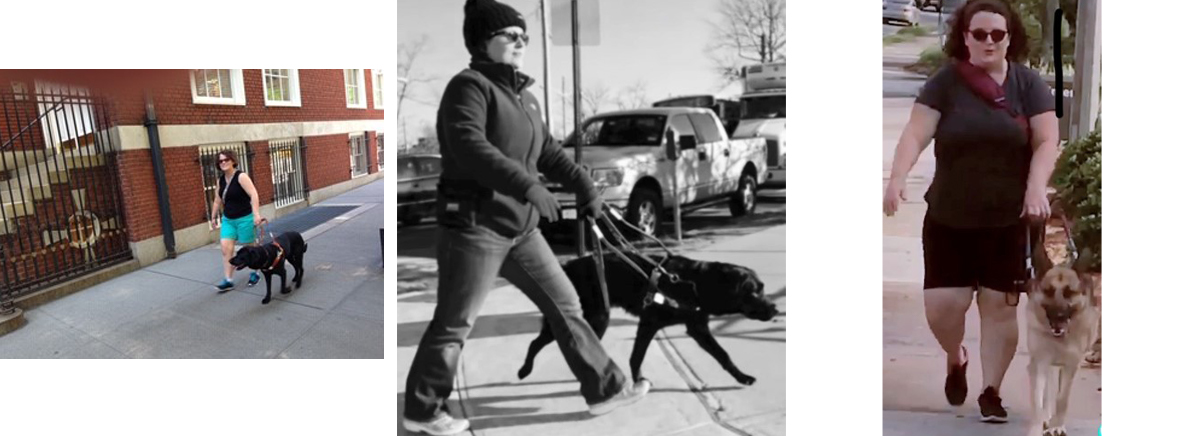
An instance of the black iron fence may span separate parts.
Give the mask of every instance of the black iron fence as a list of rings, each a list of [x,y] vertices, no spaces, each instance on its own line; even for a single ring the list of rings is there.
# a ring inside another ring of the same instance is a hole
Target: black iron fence
[[[269,146],[274,194],[274,203],[276,208],[281,208],[305,200],[306,187],[302,172],[302,161],[303,157],[300,149],[298,139],[290,139],[270,141]]]
[[[205,198],[206,214],[208,218],[217,197],[218,179],[222,174],[217,162],[218,156],[223,150],[230,150],[236,154],[238,163],[238,169],[251,176],[250,163],[253,154],[243,142],[230,143],[204,146],[198,147],[198,157],[197,162],[202,169],[203,181],[203,190]],[[218,216],[210,217],[209,225],[211,229],[220,228],[221,218],[221,212]]]
[[[11,312],[16,298],[132,258],[127,231],[115,154],[109,130],[114,124],[106,102],[81,88],[38,84],[32,93],[25,87],[15,92],[0,92],[0,313]]]

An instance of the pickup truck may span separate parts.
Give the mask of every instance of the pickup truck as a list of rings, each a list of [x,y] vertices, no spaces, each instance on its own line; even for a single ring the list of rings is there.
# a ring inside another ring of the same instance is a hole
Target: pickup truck
[[[684,210],[729,200],[732,216],[752,214],[756,206],[756,188],[768,178],[766,141],[762,138],[731,140],[716,114],[708,108],[661,107],[602,113],[589,118],[583,123],[582,160],[606,203],[626,209],[626,219],[647,234],[658,235],[667,213],[678,202]],[[542,181],[559,199],[565,220],[576,219],[576,197],[556,183],[549,183]],[[668,159],[666,150],[669,131],[676,140],[677,160]],[[573,159],[575,149],[570,136],[563,148]],[[673,193],[676,172],[678,193]]]
[[[404,155],[396,157],[397,173],[397,212],[398,221],[407,225],[417,224],[423,217],[432,216],[434,212],[436,193],[439,177],[442,170],[441,163],[441,156],[437,154],[415,154],[413,155]]]

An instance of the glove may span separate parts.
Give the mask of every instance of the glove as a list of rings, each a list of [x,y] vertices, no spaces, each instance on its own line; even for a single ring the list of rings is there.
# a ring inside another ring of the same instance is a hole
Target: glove
[[[593,219],[599,219],[602,215],[604,204],[603,198],[597,195],[590,201],[584,204],[581,209],[585,216],[591,217]]]
[[[536,207],[540,212],[542,217],[551,222],[557,222],[560,215],[560,206],[555,196],[544,187],[540,185],[534,185],[526,192],[525,196],[526,200]]]

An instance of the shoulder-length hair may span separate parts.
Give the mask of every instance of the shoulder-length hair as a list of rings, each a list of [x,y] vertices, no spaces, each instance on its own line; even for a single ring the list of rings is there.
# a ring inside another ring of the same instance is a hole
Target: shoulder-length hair
[[[1003,16],[1007,23],[1007,31],[1010,38],[1010,42],[1006,55],[1006,59],[1012,61],[1019,61],[1025,59],[1028,53],[1028,40],[1022,20],[1007,3],[997,0],[970,0],[956,10],[949,20],[949,34],[943,49],[948,57],[963,60],[969,60],[969,53],[965,43],[965,36],[969,30],[969,25],[973,16],[980,12],[992,12]]]

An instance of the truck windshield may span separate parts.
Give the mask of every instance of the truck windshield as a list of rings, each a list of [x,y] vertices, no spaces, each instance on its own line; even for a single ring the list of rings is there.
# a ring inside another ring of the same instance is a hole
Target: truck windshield
[[[591,121],[584,127],[583,136],[583,145],[588,146],[657,146],[661,144],[667,116],[661,115],[630,115],[596,119]],[[569,138],[563,146],[572,148],[574,144]]]
[[[785,95],[770,95],[772,96],[745,97],[741,100],[740,119],[758,119],[785,118],[786,114],[786,100]]]

